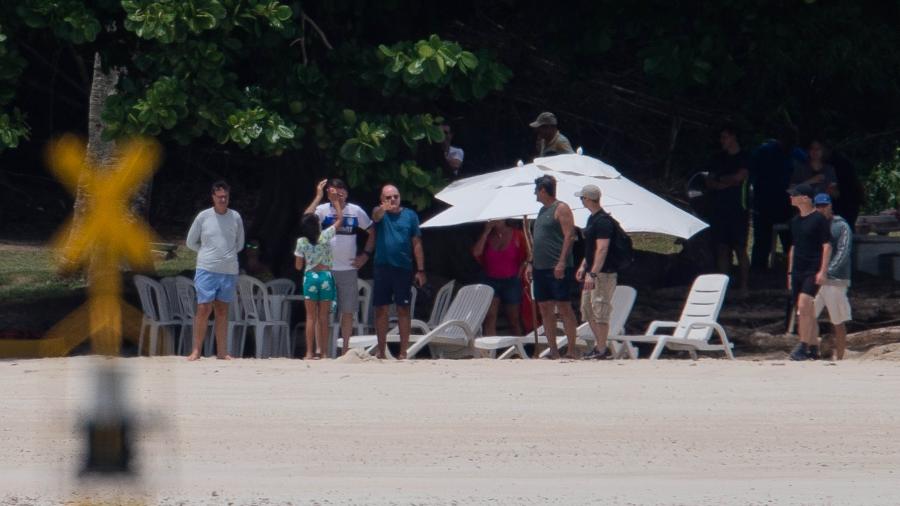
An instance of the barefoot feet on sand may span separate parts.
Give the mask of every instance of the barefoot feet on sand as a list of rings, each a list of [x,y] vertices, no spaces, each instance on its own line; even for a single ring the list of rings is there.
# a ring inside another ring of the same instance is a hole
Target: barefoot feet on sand
[[[222,360],[233,360],[233,357],[229,354],[227,354],[223,356],[218,356],[217,354],[217,359]]]
[[[188,356],[187,360],[190,361],[194,361],[199,360],[200,356],[200,351],[198,350],[193,350],[191,354]]]

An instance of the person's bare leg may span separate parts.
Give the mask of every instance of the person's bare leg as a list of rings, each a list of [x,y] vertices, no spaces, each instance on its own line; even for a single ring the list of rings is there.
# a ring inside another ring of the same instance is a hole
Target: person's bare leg
[[[541,314],[545,334],[547,337],[548,345],[550,349],[550,358],[559,360],[560,356],[556,338],[556,319],[557,317],[554,311],[555,302],[551,301],[543,301],[538,303]]]
[[[598,352],[602,352],[607,346],[609,327],[609,323],[601,323],[590,320],[589,325],[595,337],[595,348]]]
[[[304,359],[309,360],[314,358],[315,348],[316,323],[317,319],[317,302],[310,300],[304,300],[305,311],[306,315],[306,325],[305,329],[306,349]]]
[[[558,301],[557,305],[561,317],[563,321],[564,330],[568,340],[568,346],[567,357],[571,359],[576,359],[580,358],[577,353],[577,320],[572,307],[568,301]]]
[[[845,323],[844,323],[834,325],[834,334],[835,338],[834,353],[836,360],[843,360],[846,348],[847,332]]]
[[[498,297],[494,297],[486,314],[483,324],[483,336],[496,336],[496,325],[499,308],[500,300]]]
[[[520,315],[520,308],[519,304],[507,304],[505,307],[506,314],[510,324],[512,328],[513,335],[518,336],[522,336],[522,327]]]
[[[331,301],[318,301],[317,330],[317,339],[320,357],[327,358],[330,349],[329,344],[330,335],[329,326]]]
[[[343,340],[342,351],[342,355],[347,353],[349,346],[349,340],[352,334],[353,329],[352,325],[354,316],[353,313],[341,313],[340,326],[340,332]]]
[[[398,305],[397,308],[398,326],[400,337],[400,348],[399,350],[398,359],[403,360],[407,358],[407,351],[409,343],[411,331],[411,323],[410,306],[402,306]]]
[[[815,329],[817,325],[814,312],[814,299],[807,294],[801,293],[798,298],[798,332],[800,335],[800,341],[808,344],[818,346],[818,337]]]
[[[198,360],[201,356],[202,345],[207,329],[209,317],[213,310],[213,303],[199,303],[195,312],[193,331],[193,346],[192,351],[188,358],[189,361],[193,361]]]
[[[385,358],[386,339],[388,328],[388,305],[375,306],[375,324],[377,339],[376,358],[383,359]]]
[[[214,326],[216,342],[216,355],[218,359],[231,360],[233,357],[228,353],[227,344],[227,335],[228,315],[229,303],[217,300],[213,302],[215,318]]]

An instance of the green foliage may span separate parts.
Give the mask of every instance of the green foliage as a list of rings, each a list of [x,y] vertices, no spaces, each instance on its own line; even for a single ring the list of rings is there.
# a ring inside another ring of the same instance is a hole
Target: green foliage
[[[865,207],[864,211],[873,214],[889,208],[895,209],[900,208],[900,148],[896,148],[893,159],[881,162],[875,166],[869,175],[865,185],[866,192]]]
[[[391,96],[402,90],[413,90],[426,96],[433,97],[441,90],[449,88],[457,101],[465,101],[484,98],[490,91],[500,91],[511,76],[510,70],[490,57],[487,53],[482,53],[480,57],[451,41],[443,41],[436,35],[431,35],[428,40],[421,40],[415,43],[407,41],[397,43],[389,47],[383,44],[379,46],[377,56],[382,66],[378,74],[371,76],[372,81],[381,85],[384,96]]]
[[[75,44],[81,44],[94,41],[101,30],[101,24],[96,14],[87,3],[81,0],[22,0],[17,7],[17,13],[25,24],[32,28],[50,28],[57,37]]]
[[[107,99],[102,114],[105,127],[102,133],[107,140],[136,135],[161,136],[186,145],[201,136],[264,155],[279,155],[288,150],[318,148],[320,157],[355,185],[373,185],[392,178],[405,192],[406,201],[424,207],[442,180],[436,166],[426,169],[420,166],[424,145],[442,142],[441,118],[434,114],[434,101],[446,97],[461,101],[477,100],[503,87],[512,73],[487,52],[465,50],[460,44],[432,35],[422,40],[394,42],[390,45],[362,44],[351,38],[332,52],[309,54],[323,35],[313,31],[299,4],[265,0],[24,0],[13,10],[0,8],[0,24],[13,23],[22,37],[35,30],[49,31],[64,44],[74,44],[87,54],[100,53],[105,67],[119,69],[118,92]],[[24,63],[0,31],[0,99],[11,99]],[[0,147],[13,146],[28,132],[16,111],[0,115]],[[391,102],[359,101],[365,95],[393,97]],[[344,85],[347,78],[357,78],[351,90]],[[342,6],[335,6],[331,12],[341,12]]]
[[[19,110],[14,108],[10,112],[5,111],[7,105],[14,99],[16,83],[22,72],[26,63],[17,50],[8,43],[7,36],[0,25],[0,109],[0,146],[0,150],[17,147],[20,140],[28,137],[29,131],[22,115]]]

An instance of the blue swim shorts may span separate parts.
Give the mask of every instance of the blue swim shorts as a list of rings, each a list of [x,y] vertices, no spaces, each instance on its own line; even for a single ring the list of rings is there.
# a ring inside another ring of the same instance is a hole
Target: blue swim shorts
[[[195,273],[194,281],[198,304],[210,303],[216,300],[227,303],[231,303],[234,299],[236,283],[238,276],[235,274],[227,274],[212,272],[201,269],[197,269]]]

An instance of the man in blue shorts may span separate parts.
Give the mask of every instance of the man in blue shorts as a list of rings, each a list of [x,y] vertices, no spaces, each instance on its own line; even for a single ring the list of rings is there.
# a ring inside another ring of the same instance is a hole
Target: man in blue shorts
[[[206,331],[210,314],[214,312],[217,359],[232,359],[228,353],[226,340],[227,334],[228,306],[234,300],[235,288],[239,270],[237,255],[244,245],[244,229],[240,214],[229,208],[230,186],[223,181],[217,181],[212,186],[212,195],[213,207],[200,212],[193,221],[186,240],[187,247],[197,252],[196,274],[194,280],[198,303],[195,315],[193,333],[193,348],[188,360],[194,361],[200,358],[203,341]]]
[[[571,303],[571,291],[574,284],[574,274],[572,248],[575,238],[574,216],[571,209],[566,203],[556,199],[556,179],[546,174],[535,180],[535,198],[543,205],[533,223],[533,259],[527,263],[526,275],[533,284],[534,300],[538,303],[550,351],[551,358],[558,359],[559,355],[556,339],[556,312],[562,318],[565,332],[568,339],[568,358],[577,359],[575,343],[577,323]]]
[[[377,358],[385,358],[386,339],[388,328],[388,311],[391,303],[396,305],[400,338],[399,359],[405,359],[409,340],[411,325],[410,304],[413,279],[421,287],[426,281],[424,266],[424,254],[418,216],[413,210],[400,206],[400,192],[394,185],[384,185],[381,194],[381,204],[372,211],[372,219],[375,223],[375,243],[373,304],[375,308],[375,323],[378,342],[376,354]],[[415,260],[415,273],[413,269],[413,256]]]

